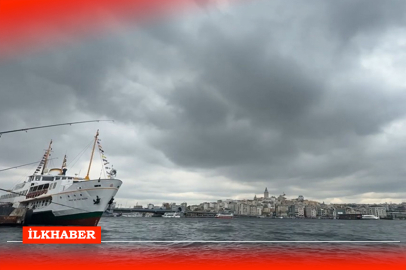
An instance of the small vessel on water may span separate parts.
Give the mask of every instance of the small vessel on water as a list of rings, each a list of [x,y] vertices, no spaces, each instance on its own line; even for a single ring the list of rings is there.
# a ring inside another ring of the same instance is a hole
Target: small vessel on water
[[[114,203],[109,203],[107,208],[102,215],[102,217],[118,217],[122,216],[122,213],[115,213],[114,211],[116,203],[112,202]]]
[[[164,218],[181,218],[183,216],[182,213],[178,212],[167,212],[165,213],[163,213],[165,214],[161,216]]]
[[[141,218],[143,217],[143,213],[139,213],[135,212],[136,213],[122,213],[122,217],[133,218]]]
[[[362,219],[371,220],[376,220],[380,219],[380,218],[374,215],[362,215]]]
[[[219,218],[226,219],[230,219],[234,217],[233,213],[219,213],[214,217]]]
[[[115,196],[122,184],[121,180],[115,179],[116,173],[116,169],[110,168],[98,138],[99,132],[97,131],[94,142],[90,161],[86,177],[68,176],[66,166],[66,155],[61,167],[48,169],[47,165],[52,147],[52,140],[34,174],[29,176],[27,180],[17,185],[7,194],[0,196],[0,204],[10,204],[16,208],[25,208],[33,210],[29,222],[30,225],[65,225],[96,226],[105,210],[112,204]],[[97,143],[103,162],[106,172],[107,178],[90,180],[89,176],[96,143]]]

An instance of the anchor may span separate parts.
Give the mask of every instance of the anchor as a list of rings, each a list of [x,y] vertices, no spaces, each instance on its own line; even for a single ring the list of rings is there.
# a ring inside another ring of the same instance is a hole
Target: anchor
[[[97,195],[95,200],[93,200],[94,204],[99,204],[100,203],[100,199]]]

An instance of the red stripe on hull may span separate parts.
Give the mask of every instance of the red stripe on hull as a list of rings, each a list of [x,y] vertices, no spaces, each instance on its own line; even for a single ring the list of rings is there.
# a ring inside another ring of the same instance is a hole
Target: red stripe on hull
[[[62,225],[66,225],[83,226],[97,226],[100,219],[100,217],[90,217],[88,218],[77,219],[67,220],[59,220],[58,223]]]
[[[45,211],[47,212],[34,213],[31,219],[26,224],[33,225],[51,225],[56,226],[60,225],[65,226],[65,225],[78,226],[97,226],[98,223],[102,215],[102,212],[92,212],[77,214],[62,216],[56,216],[50,211]]]

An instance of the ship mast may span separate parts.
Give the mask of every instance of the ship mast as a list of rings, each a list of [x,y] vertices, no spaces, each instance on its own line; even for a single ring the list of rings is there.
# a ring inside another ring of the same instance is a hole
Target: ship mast
[[[51,147],[52,145],[52,141],[51,139],[47,152],[46,150],[46,154],[43,167],[41,172],[41,176],[42,174],[43,176],[45,169],[46,168],[50,153],[52,149]]]
[[[66,160],[66,156],[65,154],[64,159],[62,163],[61,169],[63,170],[66,166],[67,158]]]
[[[97,131],[94,142],[92,151],[89,165],[87,174],[85,178],[83,179],[88,180],[90,179],[89,176],[90,171],[93,158],[95,147],[99,133],[99,130],[97,130]]]

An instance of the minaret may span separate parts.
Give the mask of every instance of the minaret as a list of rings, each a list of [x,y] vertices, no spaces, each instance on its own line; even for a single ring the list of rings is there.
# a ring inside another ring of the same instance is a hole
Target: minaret
[[[267,189],[268,188],[265,188],[264,195],[264,199],[268,199],[269,197],[269,193]]]

